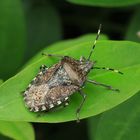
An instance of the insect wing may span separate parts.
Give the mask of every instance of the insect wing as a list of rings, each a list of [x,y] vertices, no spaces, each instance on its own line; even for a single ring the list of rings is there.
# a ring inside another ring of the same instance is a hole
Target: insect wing
[[[63,67],[64,66],[60,64],[62,63],[58,63],[51,67],[51,68],[43,70],[44,71],[39,72],[37,76],[33,79],[31,83],[27,89],[24,94],[25,97],[24,97],[26,104],[27,107],[31,109],[29,110],[32,111],[36,112],[41,111],[48,110],[54,107],[66,102],[71,94],[78,90],[78,86],[73,85],[71,80]]]
[[[36,112],[42,110],[48,110],[49,108],[46,103],[46,96],[49,92],[50,88],[47,82],[48,82],[57,70],[59,68],[60,64],[58,64],[60,63],[56,64],[50,68],[48,69],[43,70],[45,71],[40,71],[38,74],[32,81],[29,85],[25,92],[24,93],[24,99],[27,107],[31,109],[29,110],[32,111]]]

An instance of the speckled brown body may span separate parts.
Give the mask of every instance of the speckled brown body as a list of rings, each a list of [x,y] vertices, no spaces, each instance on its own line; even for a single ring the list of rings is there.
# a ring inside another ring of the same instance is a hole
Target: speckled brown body
[[[82,61],[76,60],[70,57],[66,56],[62,58],[60,62],[56,64],[49,68],[44,68],[46,69],[41,70],[31,83],[27,89],[24,93],[24,99],[28,108],[30,108],[30,111],[39,112],[37,111],[42,111],[46,110],[47,111],[54,107],[55,107],[63,103],[65,105],[67,105],[67,101],[70,95],[77,91],[81,88],[84,83],[86,79],[86,76],[89,70],[85,70],[85,68],[87,68],[85,64],[82,63]],[[92,62],[90,65],[90,69],[92,67]]]

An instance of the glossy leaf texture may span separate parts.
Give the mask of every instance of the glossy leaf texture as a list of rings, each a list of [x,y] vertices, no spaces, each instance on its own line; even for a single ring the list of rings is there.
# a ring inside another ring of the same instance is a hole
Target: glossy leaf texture
[[[1,0],[0,3],[0,44],[0,53],[1,51],[0,60],[1,67],[0,70],[0,76],[2,79],[6,79],[12,76],[16,73],[23,62],[26,44],[25,31],[25,22],[23,14],[23,10],[21,5],[21,1],[19,0]]]
[[[131,99],[127,101],[115,108],[103,114],[100,120],[97,131],[96,135],[95,140],[103,140],[101,139],[108,140],[108,139],[115,140],[127,140],[138,140],[140,137],[140,118],[139,120],[140,112],[139,103],[140,97],[140,93],[137,93],[136,95],[131,98]]]
[[[85,118],[96,115],[112,108],[123,102],[134,95],[140,88],[139,86],[140,82],[140,63],[139,59],[140,49],[140,44],[126,41],[98,41],[96,47],[92,56],[90,60],[97,60],[96,66],[103,66],[117,68],[121,70],[125,75],[120,75],[112,72],[108,72],[103,70],[94,70],[90,73],[88,77],[99,82],[104,83],[111,85],[115,88],[119,88],[121,92],[118,93],[104,89],[104,88],[87,83],[83,91],[87,94],[87,98],[85,103],[82,109],[80,114],[81,118]],[[49,67],[58,62],[59,60],[56,58],[52,58],[43,56],[32,63],[16,75],[1,85],[0,90],[0,120],[16,120],[20,121],[41,122],[52,122],[52,123],[69,121],[77,119],[75,113],[82,99],[78,93],[73,94],[70,101],[70,105],[65,108],[48,112],[41,116],[37,118],[37,113],[30,112],[25,106],[22,95],[21,96],[21,91],[25,90],[28,85],[38,72],[40,65],[45,64]],[[55,54],[68,55],[77,59],[82,55],[86,57],[88,56],[91,49],[92,44],[86,37],[85,41],[80,42],[75,45],[73,44],[73,40],[66,42],[62,45],[61,43],[56,44],[53,49]],[[73,45],[73,46],[66,48],[69,44]],[[44,52],[48,53],[47,52],[48,47]],[[57,51],[54,49],[57,48]]]
[[[0,121],[0,133],[5,136],[6,136],[15,140],[33,140],[35,139],[34,135],[34,131],[31,125],[32,124],[30,124],[26,122],[12,122],[4,121]]]
[[[140,3],[140,0],[122,0],[124,1],[120,0],[66,0],[75,4],[83,5],[92,6],[109,7],[115,7],[126,6],[135,5],[139,3]]]

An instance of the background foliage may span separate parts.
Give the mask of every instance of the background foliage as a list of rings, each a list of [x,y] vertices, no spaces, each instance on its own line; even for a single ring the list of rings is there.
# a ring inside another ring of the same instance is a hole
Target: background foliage
[[[1,63],[0,72],[0,140],[14,139],[19,140],[29,140],[60,139],[77,139],[102,140],[127,140],[131,139],[136,140],[140,139],[140,129],[138,124],[140,123],[140,113],[139,102],[140,98],[139,94],[140,76],[140,21],[140,12],[139,7],[140,0],[66,0],[56,0],[52,1],[46,0],[0,0],[0,65]],[[58,59],[52,59],[41,56],[41,52],[45,52],[68,55],[78,59],[82,55],[87,56],[95,38],[98,27],[101,22],[103,26],[102,33],[95,49],[92,59],[98,61],[97,65],[102,66],[118,68],[125,73],[122,75],[118,75],[111,72],[101,71],[94,70],[94,71],[90,73],[89,78],[117,87],[122,91],[117,94],[100,87],[98,87],[88,84],[84,90],[87,95],[87,99],[81,113],[81,118],[86,118],[78,125],[70,120],[75,120],[75,111],[81,100],[80,96],[76,94],[73,95],[69,106],[63,109],[47,113],[40,117],[36,117],[36,114],[30,112],[25,108],[21,93],[26,87],[34,76],[37,74],[39,66],[43,64],[50,66],[58,61]],[[29,122],[35,122],[30,125]]]

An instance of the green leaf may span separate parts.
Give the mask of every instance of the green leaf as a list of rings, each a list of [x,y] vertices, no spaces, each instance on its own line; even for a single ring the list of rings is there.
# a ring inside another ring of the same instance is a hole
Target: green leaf
[[[32,140],[36,139],[34,137],[34,131],[31,124],[30,124],[26,122],[12,122],[4,121],[0,121],[0,133],[6,136],[15,140]]]
[[[140,34],[140,7],[138,7],[133,16],[128,27],[128,30],[127,30],[125,39],[128,40],[133,41],[140,42],[140,35],[137,34]]]
[[[89,75],[90,79],[93,79],[99,82],[108,84],[120,89],[121,93],[116,93],[94,85],[86,84],[83,90],[87,95],[87,99],[81,111],[81,118],[85,118],[87,117],[96,115],[112,108],[123,102],[134,95],[139,90],[140,78],[140,63],[139,59],[140,49],[140,44],[127,41],[98,41],[96,47],[92,56],[91,60],[98,60],[97,66],[104,66],[108,67],[119,68],[125,75],[121,75],[111,72],[101,71],[97,70],[93,70]],[[0,120],[16,120],[20,121],[41,122],[62,122],[69,121],[77,119],[76,118],[75,112],[80,103],[82,99],[79,94],[72,95],[70,103],[68,107],[55,111],[48,112],[44,115],[40,117],[37,117],[37,113],[30,112],[24,105],[23,97],[21,95],[21,91],[25,90],[28,85],[38,72],[40,65],[45,64],[48,66],[50,66],[59,61],[57,58],[42,57],[36,61],[28,66],[19,73],[1,85],[0,90]],[[62,50],[61,47],[64,48],[62,45],[56,44],[55,48],[60,48],[60,50],[52,52],[56,54],[68,55],[78,59],[82,55],[87,57],[91,49],[92,44],[89,40],[87,41],[77,44],[72,47],[66,48]],[[71,42],[66,42],[65,47]]]
[[[140,3],[140,0],[122,0],[124,1],[120,0],[66,0],[75,4],[85,5],[90,6],[94,6],[109,7],[116,7],[125,6],[134,5]]]
[[[21,65],[23,61],[23,59],[25,48],[25,22],[23,16],[23,12],[21,4],[19,0],[1,0],[0,3],[0,44],[0,53],[1,51],[0,60],[1,67],[0,70],[0,77],[4,79],[5,79],[12,75],[16,73],[18,69]]]
[[[140,118],[139,120],[140,113],[139,102],[140,98],[140,94],[138,93],[129,100],[125,102],[117,107],[103,114],[100,120],[97,131],[96,138],[95,140],[109,140],[107,139],[116,140],[137,140],[140,138]]]
[[[41,1],[36,3],[36,1],[27,1],[27,3],[31,3],[30,6],[31,7],[28,7],[27,17],[28,33],[29,42],[28,44],[30,49],[27,50],[28,57],[29,56],[31,56],[43,48],[43,47],[48,45],[52,43],[61,39],[62,37],[62,29],[59,14],[56,8],[48,1]]]

